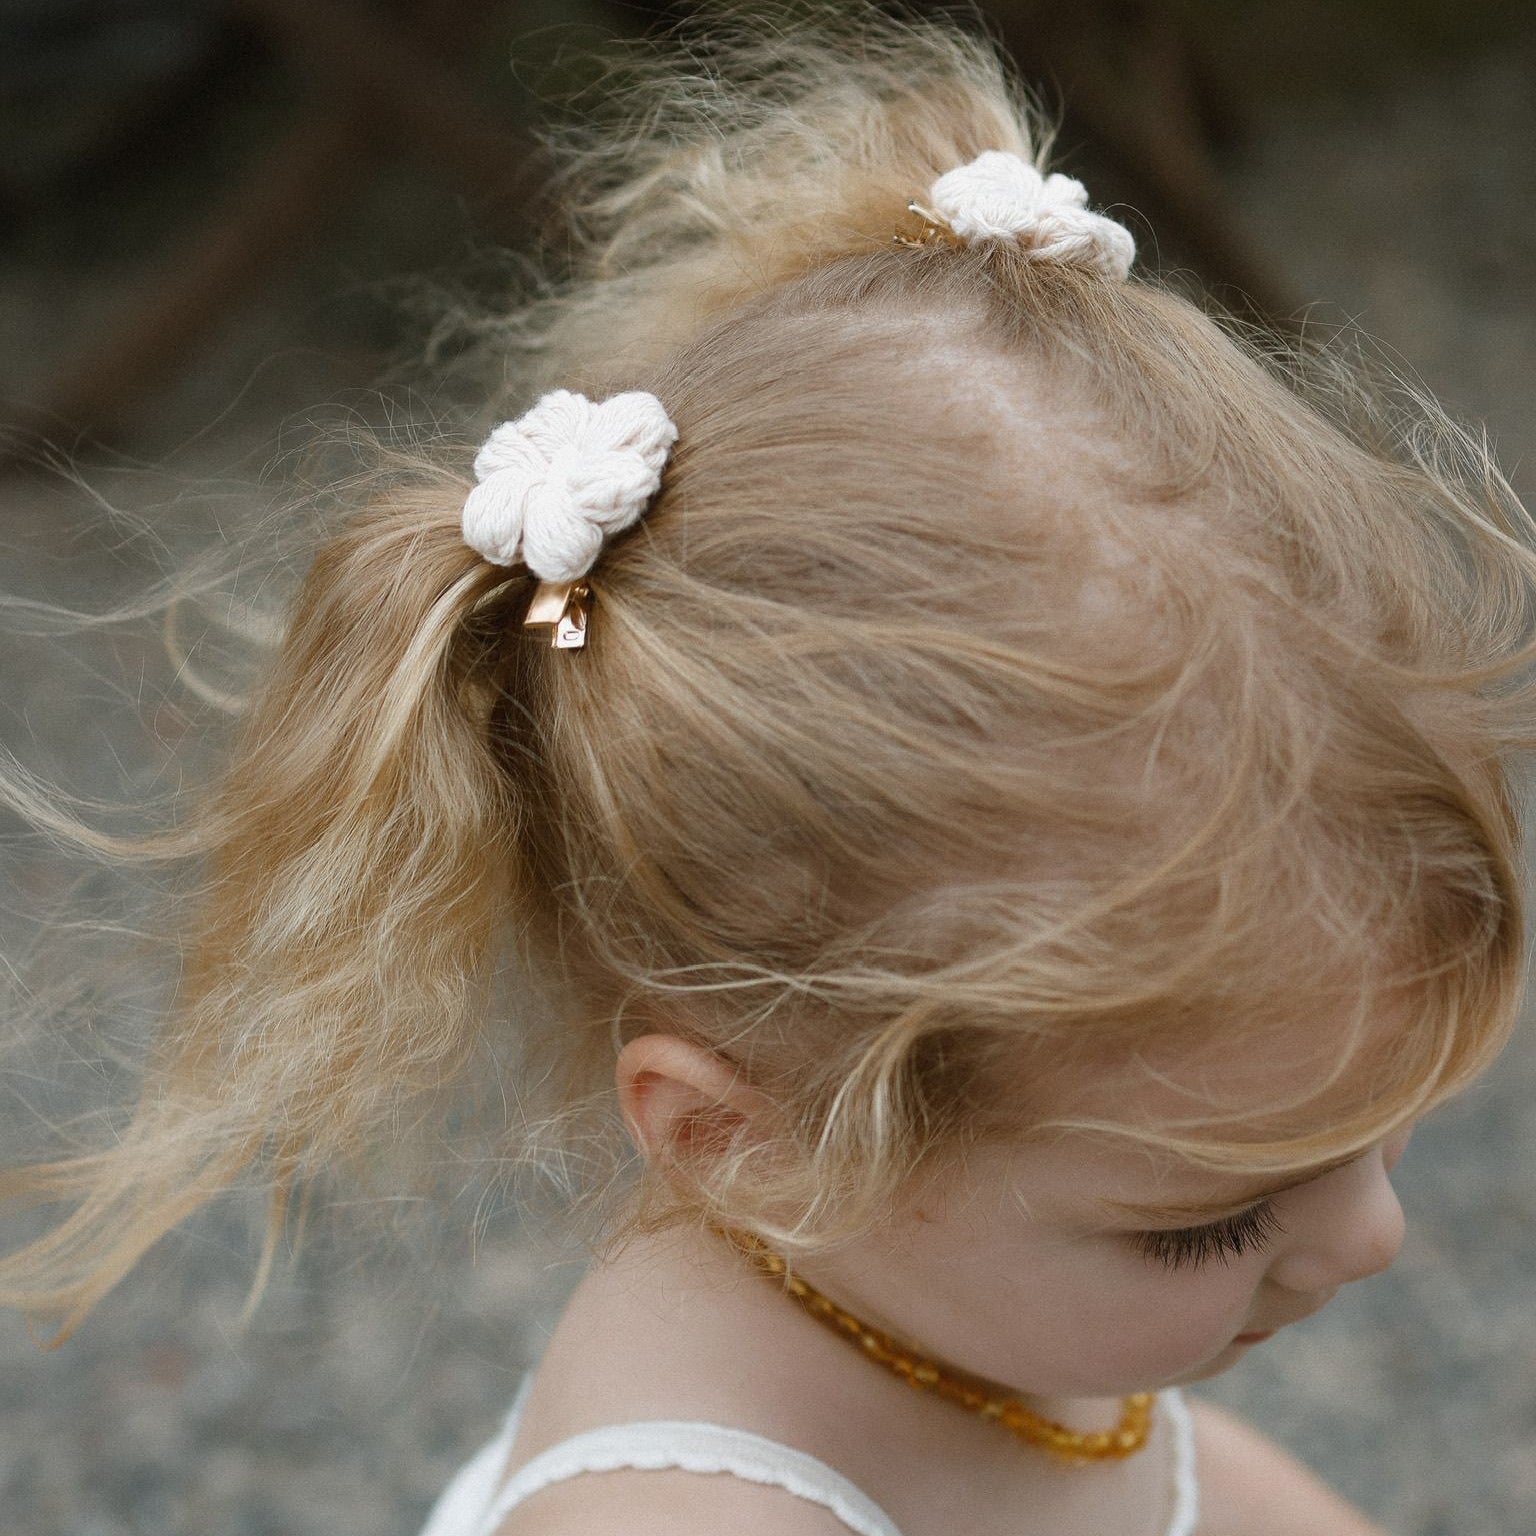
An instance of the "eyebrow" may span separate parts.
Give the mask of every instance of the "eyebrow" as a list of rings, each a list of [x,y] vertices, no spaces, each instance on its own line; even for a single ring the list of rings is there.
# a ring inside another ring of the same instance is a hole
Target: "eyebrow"
[[[1361,1154],[1355,1153],[1308,1170],[1281,1183],[1268,1185],[1220,1200],[1188,1203],[1144,1203],[1101,1199],[1099,1204],[1113,1213],[1155,1223],[1174,1223],[1195,1224],[1215,1221],[1238,1213],[1274,1196],[1309,1183],[1356,1160]]]

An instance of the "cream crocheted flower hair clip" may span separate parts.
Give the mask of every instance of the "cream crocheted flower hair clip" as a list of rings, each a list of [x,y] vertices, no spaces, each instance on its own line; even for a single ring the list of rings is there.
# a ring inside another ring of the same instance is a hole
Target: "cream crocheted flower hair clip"
[[[659,487],[662,470],[678,432],[656,396],[642,391],[623,392],[599,403],[563,388],[544,395],[523,417],[496,426],[476,456],[473,469],[478,483],[465,500],[461,522],[465,541],[490,563],[506,566],[522,563],[539,581],[523,623],[528,626],[550,625],[553,646],[574,649],[585,643],[589,586],[581,579],[590,570],[607,537],[635,523]]]
[[[1119,281],[1126,277],[1135,258],[1135,240],[1124,226],[1087,208],[1087,192],[1078,180],[1059,174],[1043,176],[1031,163],[1009,151],[990,150],[939,177],[929,189],[927,205],[912,201],[907,208],[921,223],[915,236],[898,231],[893,239],[900,244],[919,248],[939,241],[958,246],[989,239],[1017,241],[1031,259],[1091,267]]]

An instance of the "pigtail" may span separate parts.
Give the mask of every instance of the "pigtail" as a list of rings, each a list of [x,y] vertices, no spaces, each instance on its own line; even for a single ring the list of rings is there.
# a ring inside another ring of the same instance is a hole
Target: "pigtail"
[[[362,512],[321,546],[299,592],[282,649],[244,725],[227,775],[174,841],[201,854],[204,874],[186,927],[176,1002],[153,1051],[134,1116],[110,1149],[10,1172],[0,1193],[77,1204],[55,1230],[0,1263],[0,1301],[63,1318],[59,1341],[160,1236],[266,1156],[274,1189],[258,1292],[280,1235],[290,1190],[324,1164],[352,1161],[396,1122],[412,1096],[443,1084],[471,1051],[482,1012],[495,926],[505,912],[519,808],[487,745],[489,655],[507,626],[471,622],[520,580],[478,559],[458,533],[464,484],[446,475],[398,491]]]

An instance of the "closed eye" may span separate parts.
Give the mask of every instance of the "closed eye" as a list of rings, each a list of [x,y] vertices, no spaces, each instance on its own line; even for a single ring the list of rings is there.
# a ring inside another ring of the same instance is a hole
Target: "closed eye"
[[[1170,1269],[1199,1268],[1213,1260],[1224,1262],[1263,1246],[1284,1230],[1270,1200],[1263,1200],[1243,1211],[1210,1223],[1186,1228],[1141,1231],[1131,1235],[1138,1252]]]

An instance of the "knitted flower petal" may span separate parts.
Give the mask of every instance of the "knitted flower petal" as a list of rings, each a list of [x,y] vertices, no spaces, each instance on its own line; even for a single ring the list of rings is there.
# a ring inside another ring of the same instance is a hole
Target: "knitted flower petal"
[[[656,397],[646,392],[628,391],[614,396],[593,408],[590,432],[606,449],[633,449],[658,475],[677,436],[677,428],[668,418]]]
[[[637,521],[647,502],[659,487],[660,475],[636,450],[608,452],[574,464],[571,469],[569,483],[572,496],[583,508],[588,517],[609,533],[617,532]]]
[[[1066,207],[1086,208],[1088,200],[1086,188],[1080,181],[1059,173],[1053,173],[1045,178],[1042,189],[1041,201],[1044,206],[1054,209]]]
[[[568,487],[557,482],[545,482],[534,489],[529,497],[522,541],[522,558],[530,570],[542,579],[552,581],[572,581],[589,571],[603,545],[604,529],[588,517],[571,515],[571,499]]]
[[[587,433],[592,417],[592,402],[581,394],[561,389],[546,394],[519,420],[522,429],[530,441],[547,457],[551,457],[562,448],[579,445]]]
[[[473,467],[477,479],[482,480],[503,470],[518,470],[530,476],[538,474],[547,457],[525,436],[518,422],[508,421],[495,428],[477,453]]]
[[[1095,247],[1098,267],[1114,280],[1124,280],[1128,275],[1134,262],[1136,251],[1135,240],[1130,231],[1117,221],[1101,215],[1089,215],[1096,220],[1096,236]]]
[[[525,505],[531,483],[527,477],[514,472],[491,474],[469,493],[463,508],[462,523],[464,539],[490,563],[503,566],[515,564],[521,558],[520,543],[524,525]]]

